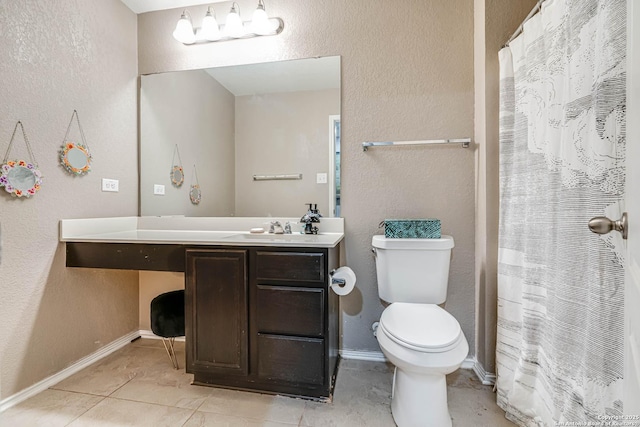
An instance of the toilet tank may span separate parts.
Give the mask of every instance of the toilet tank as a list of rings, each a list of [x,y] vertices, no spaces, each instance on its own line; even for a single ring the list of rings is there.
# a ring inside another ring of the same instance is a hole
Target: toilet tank
[[[399,302],[438,304],[445,302],[447,293],[449,271],[451,252],[455,242],[451,236],[444,235],[438,239],[418,239],[388,238],[381,235],[375,235],[372,240],[376,261],[376,266],[379,295],[381,299],[390,303]]]

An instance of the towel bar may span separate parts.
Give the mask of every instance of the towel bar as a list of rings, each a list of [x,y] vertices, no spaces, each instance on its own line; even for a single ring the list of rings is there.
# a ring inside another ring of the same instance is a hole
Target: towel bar
[[[462,138],[458,139],[447,139],[429,140],[407,141],[395,141],[373,142],[362,142],[363,151],[367,151],[368,147],[381,146],[410,145],[419,145],[442,144],[462,144],[462,148],[468,148],[471,142],[471,138]]]

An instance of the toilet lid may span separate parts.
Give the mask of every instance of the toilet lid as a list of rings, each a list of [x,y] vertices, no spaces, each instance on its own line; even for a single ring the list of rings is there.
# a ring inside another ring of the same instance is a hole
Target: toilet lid
[[[383,313],[380,320],[380,324],[389,335],[400,344],[404,343],[419,348],[444,351],[448,347],[457,342],[461,334],[461,329],[459,323],[453,316],[437,305],[405,303],[392,303]]]

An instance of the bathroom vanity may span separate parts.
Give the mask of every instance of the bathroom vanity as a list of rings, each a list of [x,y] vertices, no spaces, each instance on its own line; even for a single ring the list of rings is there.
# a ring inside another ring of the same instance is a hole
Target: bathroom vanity
[[[329,397],[337,360],[338,336],[338,296],[328,289],[328,271],[337,267],[337,248],[281,248],[275,247],[221,248],[187,248],[186,253],[186,311],[187,371],[194,374],[194,383],[218,385],[313,397]]]
[[[291,395],[317,399],[330,399],[334,383],[338,359],[339,297],[329,289],[330,271],[339,267],[339,243],[343,237],[343,220],[339,218],[322,219],[322,232],[317,235],[292,234],[288,235],[252,234],[245,231],[269,220],[264,218],[195,218],[134,217],[125,218],[61,220],[61,241],[66,242],[66,267],[106,268],[185,272],[186,372],[194,374],[194,384],[207,385]]]

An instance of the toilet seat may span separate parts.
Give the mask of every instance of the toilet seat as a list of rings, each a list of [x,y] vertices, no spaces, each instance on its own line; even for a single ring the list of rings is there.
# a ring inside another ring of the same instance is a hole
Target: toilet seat
[[[449,351],[457,345],[463,336],[459,323],[453,316],[438,306],[433,304],[397,303],[393,303],[382,313],[379,326],[388,337],[399,345],[418,351],[436,353]]]

